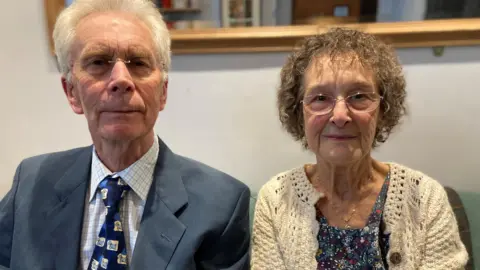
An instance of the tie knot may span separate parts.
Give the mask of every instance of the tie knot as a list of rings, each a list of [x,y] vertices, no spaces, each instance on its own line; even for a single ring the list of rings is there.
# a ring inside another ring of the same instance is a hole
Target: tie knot
[[[121,199],[126,195],[126,193],[130,188],[123,180],[118,177],[113,178],[112,176],[107,176],[99,185],[98,187],[101,193],[103,201],[108,208],[117,208]]]

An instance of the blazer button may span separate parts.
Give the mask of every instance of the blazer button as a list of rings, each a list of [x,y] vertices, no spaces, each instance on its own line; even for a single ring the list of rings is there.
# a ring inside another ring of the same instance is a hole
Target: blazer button
[[[400,264],[400,263],[402,259],[401,254],[398,252],[393,252],[390,256],[390,261],[393,265],[397,265]]]

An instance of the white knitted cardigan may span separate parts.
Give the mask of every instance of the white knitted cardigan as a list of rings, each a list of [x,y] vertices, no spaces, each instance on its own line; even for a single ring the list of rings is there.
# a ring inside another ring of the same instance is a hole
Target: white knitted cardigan
[[[443,269],[463,269],[468,259],[468,254],[460,238],[456,220],[444,188],[435,180],[422,173],[394,163],[390,163],[390,183],[384,208],[385,232],[390,233],[390,248],[387,255],[388,269],[426,269],[430,270]],[[316,191],[308,180],[303,166],[278,174],[261,188],[256,205],[252,237],[252,249],[251,270],[273,269],[278,270],[314,270],[317,266],[315,255],[318,249],[317,235],[319,230],[314,204],[324,195]]]

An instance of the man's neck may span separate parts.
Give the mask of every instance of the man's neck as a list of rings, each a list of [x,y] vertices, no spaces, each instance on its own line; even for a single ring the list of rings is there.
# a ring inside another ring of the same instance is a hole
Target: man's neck
[[[150,148],[154,142],[154,133],[153,131],[144,136],[130,141],[112,141],[101,138],[97,140],[94,139],[95,150],[97,155],[101,161],[110,171],[115,172],[122,171],[140,159]]]

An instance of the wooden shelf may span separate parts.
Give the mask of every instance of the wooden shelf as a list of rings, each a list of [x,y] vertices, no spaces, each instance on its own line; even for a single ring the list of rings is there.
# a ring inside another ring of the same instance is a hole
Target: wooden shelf
[[[200,13],[201,11],[201,9],[197,8],[161,8],[159,9],[162,14],[173,13]]]
[[[323,24],[321,25],[284,26],[262,27],[203,29],[171,30],[172,46],[172,53],[179,54],[231,53],[254,52],[286,52],[291,51],[297,42],[303,38],[324,32],[335,24]],[[378,36],[394,46],[399,48],[412,47],[459,46],[480,44],[480,18],[478,19],[454,19],[400,22],[353,24],[338,24],[341,26],[355,28]],[[51,39],[54,24],[57,16],[64,7],[64,0],[44,0],[45,10],[48,28],[48,34],[50,42],[50,47],[53,53],[53,43]]]
[[[298,26],[256,27],[183,30],[172,30],[172,51],[176,54],[227,53],[256,52],[274,52],[291,51],[297,42],[303,38],[324,32],[335,25],[304,25]],[[450,20],[437,20],[402,22],[381,23],[347,24],[336,25],[361,30],[378,36],[394,46],[399,48],[414,47],[459,46],[480,44],[480,19],[454,19]]]

